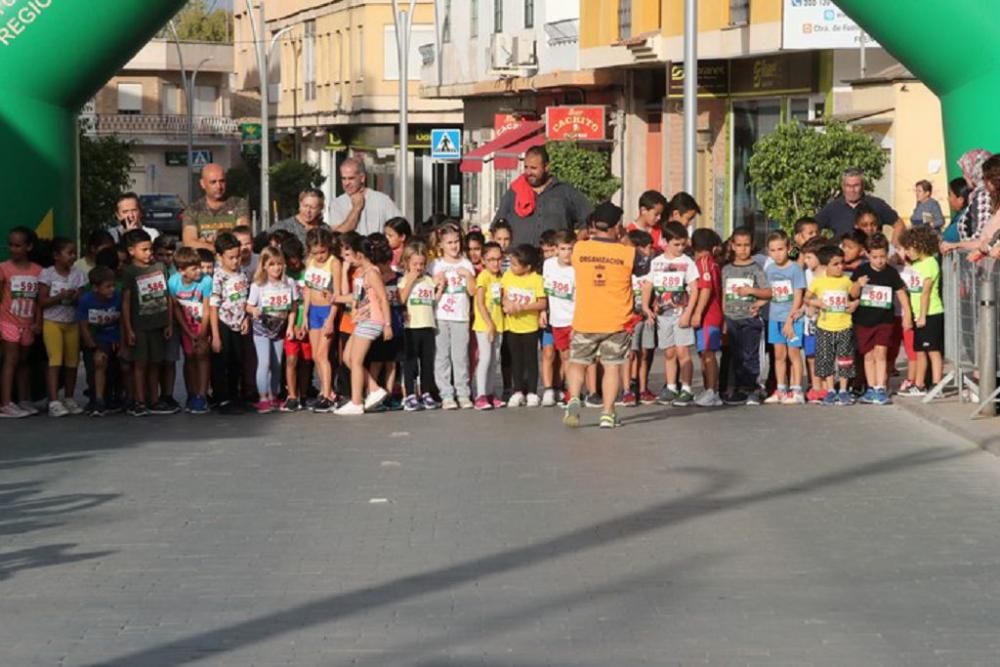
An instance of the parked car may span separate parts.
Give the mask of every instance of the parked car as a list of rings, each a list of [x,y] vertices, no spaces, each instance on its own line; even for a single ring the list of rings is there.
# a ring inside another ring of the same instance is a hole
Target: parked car
[[[164,234],[169,234],[179,238],[182,230],[182,223],[181,216],[186,206],[182,199],[177,194],[142,194],[140,198],[140,206],[143,212],[144,224],[155,229]]]

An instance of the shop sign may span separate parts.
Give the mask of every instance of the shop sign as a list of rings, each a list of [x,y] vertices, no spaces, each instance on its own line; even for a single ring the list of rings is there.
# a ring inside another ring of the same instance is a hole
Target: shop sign
[[[830,0],[783,0],[782,44],[783,49],[794,50],[832,49],[859,48],[863,34],[866,47],[879,47],[876,42],[864,34],[859,26]]]
[[[589,106],[558,106],[548,107],[546,111],[546,136],[549,140],[558,141],[576,140],[581,141],[604,141],[607,135],[606,120],[606,106],[600,105]]]
[[[341,134],[338,130],[330,130],[327,134],[327,142],[325,148],[325,150],[333,151],[340,150],[346,147],[346,144]]]
[[[697,93],[698,97],[725,97],[729,91],[729,60],[706,60],[698,62],[698,72]],[[668,68],[668,98],[682,98],[685,76],[684,63],[669,63]]]
[[[523,119],[513,114],[505,114],[499,113],[494,115],[494,136],[498,137],[507,132],[517,128],[523,123]]]
[[[745,96],[774,95],[815,92],[818,84],[818,62],[815,51],[790,54],[766,56],[746,59],[732,60],[730,67],[730,95],[735,96]]]

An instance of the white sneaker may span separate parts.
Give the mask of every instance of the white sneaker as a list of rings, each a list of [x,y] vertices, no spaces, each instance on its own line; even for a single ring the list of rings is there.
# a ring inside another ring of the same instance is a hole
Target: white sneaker
[[[510,398],[507,403],[507,407],[512,408],[521,407],[525,405],[525,395],[521,392],[515,392]]]
[[[541,405],[544,407],[552,407],[556,405],[556,397],[554,389],[545,389],[541,401]]]
[[[459,409],[458,403],[452,398],[444,398],[442,401],[441,406],[443,410],[455,410]]]
[[[84,410],[74,399],[70,398],[65,398],[62,402],[64,406],[68,411],[72,415],[78,415],[83,414]]]
[[[470,409],[474,409],[474,402],[468,397],[462,396],[458,397],[457,401],[459,408],[463,410]]]
[[[28,401],[22,401],[17,405],[21,410],[27,413],[27,416],[34,416],[39,414],[39,410],[32,402]]]
[[[363,415],[365,412],[364,406],[348,401],[343,405],[335,410],[334,409],[334,414],[338,416],[352,416]]]
[[[716,392],[712,389],[706,389],[695,400],[695,404],[700,407],[718,407],[723,405],[723,402]]]
[[[0,418],[11,419],[17,419],[29,417],[31,415],[15,403],[9,403],[0,408]]]
[[[539,407],[542,403],[541,399],[537,394],[533,393],[528,393],[525,400],[527,407],[532,408]]]
[[[69,410],[64,406],[62,402],[56,400],[54,401],[50,401],[48,407],[48,416],[56,418],[64,417],[70,414]]]
[[[368,395],[364,401],[363,409],[371,410],[377,406],[386,398],[388,394],[386,390],[380,387]],[[353,413],[344,413],[347,414],[355,414]],[[335,414],[339,414],[337,411]]]

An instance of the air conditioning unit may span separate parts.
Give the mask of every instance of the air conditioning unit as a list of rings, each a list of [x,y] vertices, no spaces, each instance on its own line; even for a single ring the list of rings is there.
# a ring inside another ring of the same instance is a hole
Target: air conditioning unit
[[[514,41],[514,57],[515,63],[518,67],[527,68],[537,68],[536,41],[533,34],[517,37]]]
[[[516,40],[513,35],[506,33],[495,33],[491,36],[490,51],[490,60],[491,68],[495,71],[508,71],[516,69],[515,59],[516,53]]]

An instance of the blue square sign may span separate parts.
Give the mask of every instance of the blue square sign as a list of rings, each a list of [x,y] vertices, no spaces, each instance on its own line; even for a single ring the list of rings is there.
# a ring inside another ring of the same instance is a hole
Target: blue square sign
[[[431,136],[431,158],[437,160],[457,160],[461,158],[461,129],[432,129]]]

